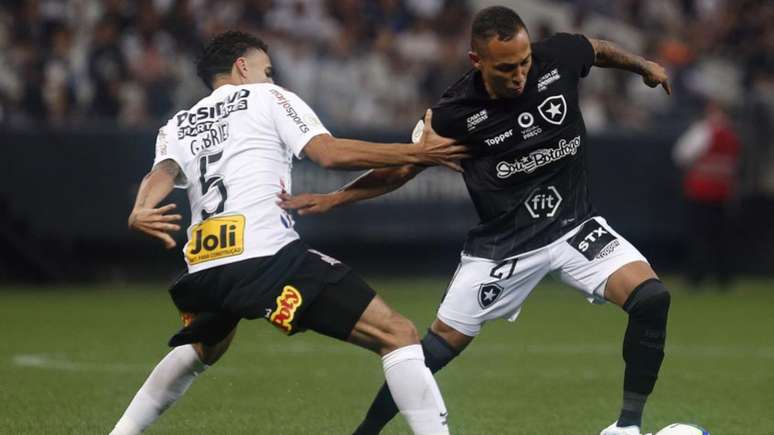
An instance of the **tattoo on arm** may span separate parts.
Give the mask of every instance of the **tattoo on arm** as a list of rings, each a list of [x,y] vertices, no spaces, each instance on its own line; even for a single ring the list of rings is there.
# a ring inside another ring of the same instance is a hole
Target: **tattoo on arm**
[[[158,170],[162,171],[167,174],[173,178],[176,178],[180,173],[180,167],[173,159],[168,159],[161,162],[154,166],[153,170]]]
[[[624,69],[641,75],[646,69],[646,62],[644,58],[630,53],[609,41],[589,38],[595,53],[595,60],[594,65],[600,67]]]
[[[149,173],[144,178],[137,195],[135,207],[140,207],[145,206],[150,195],[151,191],[147,187],[150,180],[155,173],[162,173],[168,176],[174,180],[178,178],[181,174],[181,170],[178,164],[174,160],[168,159],[155,165]]]

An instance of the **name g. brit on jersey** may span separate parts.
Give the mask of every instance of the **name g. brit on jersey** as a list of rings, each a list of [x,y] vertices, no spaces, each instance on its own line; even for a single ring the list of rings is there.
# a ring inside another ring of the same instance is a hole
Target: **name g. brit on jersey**
[[[540,149],[536,150],[525,156],[518,158],[513,162],[502,161],[497,164],[497,174],[498,178],[507,178],[518,173],[531,173],[541,167],[559,160],[569,155],[575,155],[581,144],[581,139],[579,135],[568,142],[564,138],[559,141],[557,148]]]

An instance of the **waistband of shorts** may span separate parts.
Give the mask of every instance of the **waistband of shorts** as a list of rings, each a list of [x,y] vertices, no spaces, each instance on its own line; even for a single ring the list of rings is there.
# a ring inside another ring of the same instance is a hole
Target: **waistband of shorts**
[[[524,252],[511,256],[499,259],[488,258],[484,257],[479,257],[467,255],[463,252],[460,253],[461,257],[467,259],[488,261],[493,262],[497,262],[520,258],[552,247],[567,240],[575,235],[580,230],[583,225],[592,220],[600,219],[606,224],[606,220],[601,216],[592,216],[579,224],[553,241],[548,244],[532,250]]]

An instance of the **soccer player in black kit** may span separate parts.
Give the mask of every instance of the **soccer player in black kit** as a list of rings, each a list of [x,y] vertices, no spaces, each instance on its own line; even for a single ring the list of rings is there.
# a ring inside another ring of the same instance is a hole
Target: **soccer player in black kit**
[[[440,370],[471,342],[486,321],[501,318],[515,320],[530,291],[549,273],[585,294],[591,302],[610,301],[623,308],[629,318],[623,342],[624,373],[623,403],[618,419],[600,435],[640,435],[644,405],[654,386],[663,359],[670,295],[644,257],[597,214],[591,204],[585,160],[586,134],[578,99],[578,81],[589,73],[592,66],[618,68],[640,74],[648,87],[662,86],[667,93],[671,93],[667,75],[660,65],[630,54],[610,42],[563,33],[532,44],[523,21],[513,10],[497,6],[481,10],[473,19],[470,58],[474,68],[448,89],[433,108],[432,126],[438,133],[471,146],[472,158],[462,161],[465,182],[481,221],[468,234],[459,266],[438,311],[438,315],[422,342],[427,364],[433,372]],[[325,195],[282,196],[283,208],[299,210],[300,214],[323,213],[330,208],[384,194],[406,183],[424,168],[415,166],[373,170],[337,192]],[[384,385],[355,434],[377,434],[398,411]]]

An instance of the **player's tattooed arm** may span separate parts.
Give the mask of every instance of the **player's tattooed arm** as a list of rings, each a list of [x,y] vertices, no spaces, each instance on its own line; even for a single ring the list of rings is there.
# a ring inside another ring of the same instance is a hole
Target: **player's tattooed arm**
[[[174,187],[175,180],[181,173],[180,168],[174,160],[168,159],[157,164],[143,179],[139,188],[133,209],[128,219],[128,225],[130,229],[140,232],[161,240],[167,249],[175,247],[176,243],[169,233],[181,229],[177,223],[183,218],[178,214],[167,214],[176,208],[176,204],[170,204],[160,207],[156,207],[163,199],[167,197]]]
[[[335,192],[324,194],[303,194],[292,196],[284,192],[279,195],[280,201],[279,206],[286,210],[297,210],[299,215],[314,214],[322,214],[335,207],[368,199],[383,195],[397,189],[405,184],[426,168],[426,166],[407,165],[399,167],[370,170]]]
[[[594,65],[599,67],[610,68],[617,68],[633,72],[642,76],[645,84],[651,88],[662,85],[667,94],[671,95],[671,88],[666,71],[662,66],[655,62],[650,61],[640,56],[628,52],[617,45],[609,41],[598,39],[588,38],[595,52],[595,58]]]

